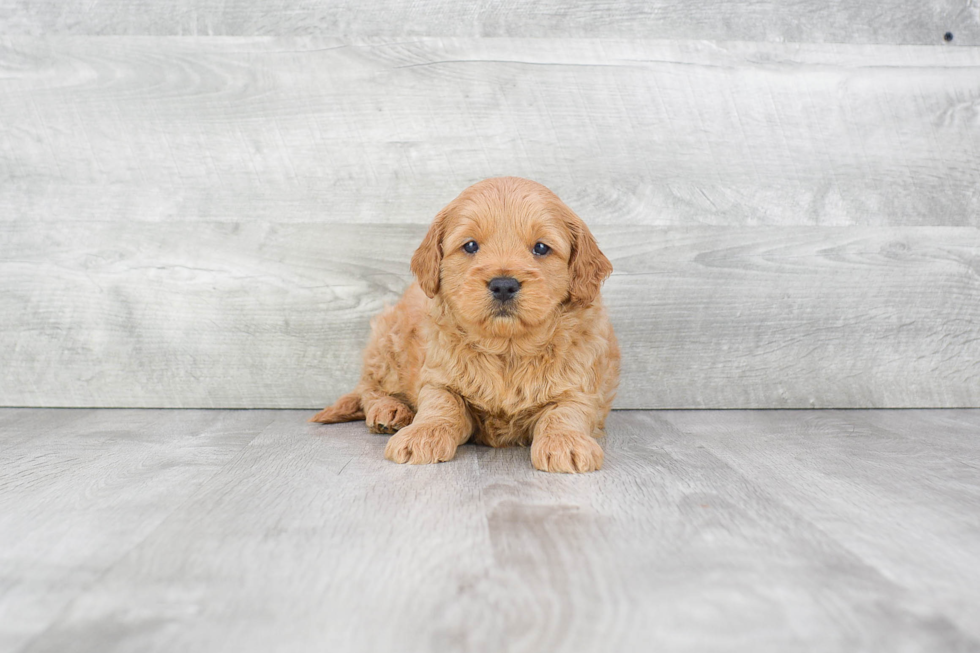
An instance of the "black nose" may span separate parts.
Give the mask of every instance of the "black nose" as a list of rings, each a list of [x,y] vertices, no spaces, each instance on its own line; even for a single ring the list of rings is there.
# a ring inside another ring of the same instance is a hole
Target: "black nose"
[[[503,302],[510,301],[520,289],[521,285],[519,281],[511,277],[495,277],[489,281],[488,288],[496,300]]]

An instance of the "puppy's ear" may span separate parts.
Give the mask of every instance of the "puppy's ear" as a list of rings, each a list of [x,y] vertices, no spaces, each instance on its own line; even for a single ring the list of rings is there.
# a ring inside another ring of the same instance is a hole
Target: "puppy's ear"
[[[595,300],[602,284],[610,275],[613,268],[609,260],[600,250],[595,239],[583,221],[571,210],[565,207],[565,218],[572,236],[572,245],[569,263],[570,281],[569,293],[571,303],[581,307],[587,306]]]
[[[439,290],[441,261],[443,256],[442,247],[442,240],[445,228],[445,223],[450,213],[452,204],[445,208],[437,214],[422,242],[414,254],[410,266],[411,270],[417,279],[422,289],[429,298],[433,298]]]

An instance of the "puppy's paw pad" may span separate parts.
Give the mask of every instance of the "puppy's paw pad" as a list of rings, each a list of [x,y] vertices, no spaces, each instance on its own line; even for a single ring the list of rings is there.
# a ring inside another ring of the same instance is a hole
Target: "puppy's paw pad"
[[[454,457],[457,446],[456,442],[445,434],[440,432],[415,425],[411,425],[402,429],[390,438],[385,449],[385,457],[389,460],[402,464],[424,464],[448,461]]]
[[[600,469],[603,463],[604,455],[601,447],[592,436],[544,433],[536,436],[532,442],[531,453],[532,464],[536,469],[549,472],[572,473],[590,472]]]

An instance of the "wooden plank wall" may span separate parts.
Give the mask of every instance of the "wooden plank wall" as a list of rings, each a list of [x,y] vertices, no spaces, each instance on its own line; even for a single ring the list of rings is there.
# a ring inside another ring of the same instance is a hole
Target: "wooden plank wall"
[[[605,291],[625,352],[619,408],[671,408],[980,406],[980,8],[952,1],[726,3],[501,1],[467,5],[446,0],[309,3],[210,2],[149,3],[0,0],[0,406],[316,407],[355,382],[368,319],[408,283],[408,259],[434,213],[466,185],[489,176],[514,173],[549,185],[591,224],[617,269]]]

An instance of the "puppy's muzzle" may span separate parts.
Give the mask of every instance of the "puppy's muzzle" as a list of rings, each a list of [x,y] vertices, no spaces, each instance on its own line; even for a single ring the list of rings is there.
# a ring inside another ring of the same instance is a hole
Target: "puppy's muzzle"
[[[491,279],[488,283],[488,288],[490,292],[497,301],[501,303],[507,303],[514,299],[521,287],[521,283],[516,279],[512,277],[501,276]]]

